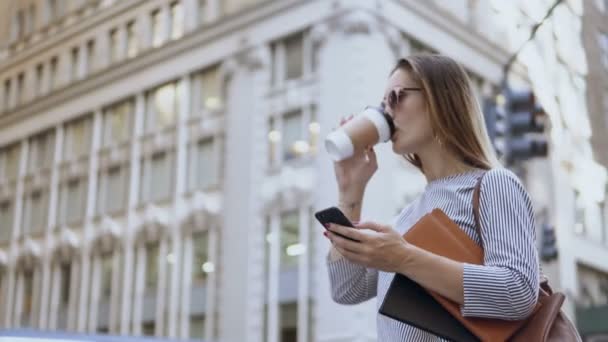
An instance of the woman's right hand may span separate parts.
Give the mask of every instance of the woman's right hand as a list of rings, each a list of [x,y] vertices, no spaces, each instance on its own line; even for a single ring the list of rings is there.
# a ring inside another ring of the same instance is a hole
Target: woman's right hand
[[[340,196],[342,198],[357,200],[362,198],[366,185],[378,168],[376,154],[371,146],[364,151],[355,151],[355,154],[351,157],[338,162],[334,162],[334,168]],[[340,120],[340,127],[350,120],[355,116],[351,115]]]

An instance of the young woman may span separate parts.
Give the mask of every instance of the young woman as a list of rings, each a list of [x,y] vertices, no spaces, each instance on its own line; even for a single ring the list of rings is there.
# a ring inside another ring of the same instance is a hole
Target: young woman
[[[535,228],[532,205],[528,194],[516,176],[508,170],[499,168],[486,131],[482,115],[463,67],[450,58],[439,55],[416,55],[399,61],[388,79],[383,102],[386,110],[394,119],[396,131],[392,139],[392,148],[395,153],[402,155],[422,172],[428,181],[424,192],[397,216],[392,225],[370,222],[356,223],[356,229],[331,224],[327,236],[333,244],[327,259],[333,299],[341,304],[356,304],[375,297],[380,306],[395,273],[400,273],[422,285],[460,304],[463,316],[521,320],[530,315],[537,301],[539,284],[539,267],[535,241]],[[484,246],[484,265],[476,265],[457,262],[420,249],[407,243],[401,236],[423,216],[439,207],[474,240]],[[334,164],[339,191],[339,208],[354,222],[359,220],[365,187],[378,167],[373,149]],[[437,341],[439,337],[379,314],[377,314],[378,341]],[[472,205],[473,188],[482,175],[480,206],[481,237],[476,233]],[[336,235],[341,234],[360,241],[356,243]]]

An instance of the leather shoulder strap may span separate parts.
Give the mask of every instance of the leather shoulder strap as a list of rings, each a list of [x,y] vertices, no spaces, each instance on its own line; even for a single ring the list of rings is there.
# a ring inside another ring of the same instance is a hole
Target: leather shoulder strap
[[[472,204],[475,223],[475,228],[480,240],[483,248],[483,241],[481,237],[480,213],[480,196],[481,186],[482,180],[487,172],[486,170],[479,178],[477,182],[474,190]]]

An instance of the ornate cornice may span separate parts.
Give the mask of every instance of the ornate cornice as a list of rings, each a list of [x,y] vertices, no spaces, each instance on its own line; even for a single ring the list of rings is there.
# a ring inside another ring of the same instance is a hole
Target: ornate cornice
[[[166,210],[150,204],[151,205],[146,206],[141,218],[141,223],[136,233],[136,243],[145,244],[156,242],[160,240],[167,232],[169,224],[169,216]]]
[[[120,242],[121,232],[122,230],[120,225],[113,219],[107,216],[102,218],[96,233],[92,240],[92,249],[93,253],[105,254],[113,251],[119,246]]]
[[[27,237],[23,243],[23,244],[18,252],[16,263],[18,269],[31,270],[37,266],[41,262],[42,258],[42,253],[41,248],[39,243]]]
[[[68,262],[76,257],[81,251],[80,239],[78,237],[69,227],[64,227],[61,231],[59,236],[55,244],[53,251],[53,259],[61,263]]]
[[[300,203],[309,202],[314,193],[314,186],[315,178],[313,168],[300,168],[296,169],[291,167],[284,167],[278,175],[269,178],[263,183],[261,193],[262,207],[265,212],[276,208],[291,208],[296,206]]]
[[[185,234],[193,233],[193,231],[212,228],[220,223],[223,204],[223,196],[219,193],[214,193],[196,192],[189,202],[188,214],[185,217],[181,226]]]

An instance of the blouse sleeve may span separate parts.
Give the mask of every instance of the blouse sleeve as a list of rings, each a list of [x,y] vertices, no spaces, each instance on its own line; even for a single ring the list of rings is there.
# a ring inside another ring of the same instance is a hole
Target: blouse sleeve
[[[516,176],[506,169],[498,169],[487,172],[482,181],[480,196],[480,216],[481,234],[484,250],[484,265],[465,264],[463,272],[464,302],[460,309],[464,316],[495,318],[514,320],[523,319],[530,315],[537,301],[539,284],[539,266],[535,238],[535,226],[532,204],[528,194]]]

